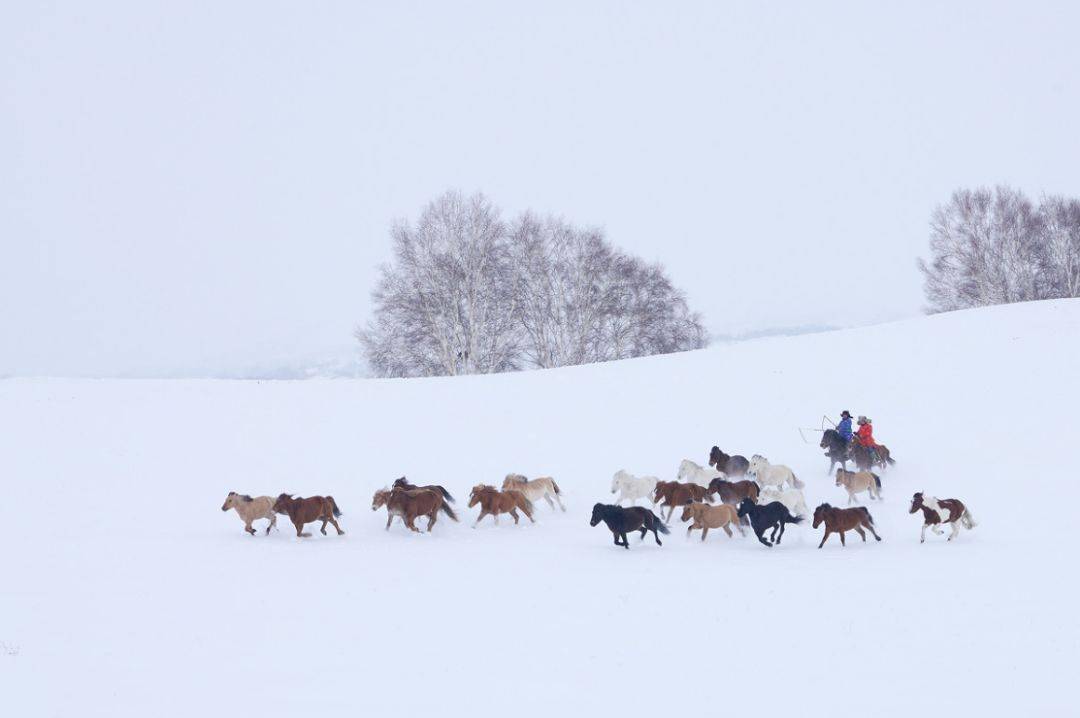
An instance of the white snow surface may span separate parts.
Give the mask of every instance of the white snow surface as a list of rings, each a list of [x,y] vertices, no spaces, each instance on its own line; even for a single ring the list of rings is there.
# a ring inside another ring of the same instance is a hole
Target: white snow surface
[[[432,715],[755,715],[1064,714],[1073,711],[1077,649],[1075,529],[1080,479],[1073,460],[1080,395],[1080,301],[1066,300],[981,309],[823,334],[755,340],[690,353],[582,367],[493,376],[414,380],[219,381],[8,379],[0,382],[0,476],[3,482],[0,599],[0,690],[6,716],[372,715],[391,710]],[[630,551],[614,547],[607,528],[587,526],[592,504],[608,500],[615,470],[672,479],[683,457],[705,464],[710,446],[791,466],[806,483],[807,504],[845,504],[817,444],[804,444],[796,430],[846,409],[867,414],[899,463],[883,475],[885,502],[869,505],[885,541],[816,547],[821,530],[792,526],[779,548],[713,531],[704,545],[676,520],[662,548],[632,536]],[[237,515],[219,510],[228,492],[333,494],[347,535],[297,539],[283,516],[278,534],[247,536]],[[554,476],[565,494],[565,515],[538,503],[536,524],[469,527],[478,511],[464,506],[472,484],[500,482],[507,472]],[[372,492],[404,474],[417,483],[442,483],[456,496],[462,524],[440,519],[433,534],[415,535],[370,510]],[[919,545],[920,518],[907,512],[917,490],[965,501],[980,525],[951,543],[936,535]]]

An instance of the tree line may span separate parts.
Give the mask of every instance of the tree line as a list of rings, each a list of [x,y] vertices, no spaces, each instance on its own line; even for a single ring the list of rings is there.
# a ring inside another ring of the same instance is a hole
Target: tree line
[[[928,312],[933,313],[980,306],[1035,300],[1080,296],[1080,200],[1059,196],[1045,196],[1036,204],[1018,190],[1001,186],[991,189],[959,190],[932,214],[930,229],[930,258],[917,260],[923,276]]]
[[[371,321],[356,332],[372,371],[378,376],[399,377],[476,374],[573,365],[681,351],[706,346],[707,336],[700,315],[690,310],[683,294],[674,286],[661,265],[647,263],[614,247],[599,229],[578,227],[557,217],[525,212],[507,221],[488,197],[448,192],[426,205],[415,223],[400,221],[391,230],[393,262],[383,266],[372,296],[374,309]]]

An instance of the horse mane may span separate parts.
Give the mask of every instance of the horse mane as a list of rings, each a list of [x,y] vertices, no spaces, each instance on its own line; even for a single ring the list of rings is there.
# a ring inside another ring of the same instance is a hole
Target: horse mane
[[[243,501],[248,502],[252,502],[253,498],[249,495],[244,494],[246,495],[240,495],[240,497]]]

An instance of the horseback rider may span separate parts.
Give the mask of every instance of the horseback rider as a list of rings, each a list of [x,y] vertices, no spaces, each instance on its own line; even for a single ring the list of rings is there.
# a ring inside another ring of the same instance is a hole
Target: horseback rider
[[[841,421],[836,425],[836,430],[839,435],[844,441],[846,445],[850,444],[853,437],[852,421],[852,417],[848,410],[844,410],[841,414]]]
[[[873,432],[872,421],[865,416],[859,416],[857,422],[859,428],[855,436],[857,443],[870,451],[872,462],[877,464],[878,460],[878,454],[876,448],[877,444],[873,437]]]

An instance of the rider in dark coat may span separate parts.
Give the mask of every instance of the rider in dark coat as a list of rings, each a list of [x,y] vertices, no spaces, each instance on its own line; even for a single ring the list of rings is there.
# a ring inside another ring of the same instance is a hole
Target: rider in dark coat
[[[841,414],[841,420],[837,426],[836,429],[841,438],[845,441],[846,444],[850,444],[853,436],[852,421],[852,415],[845,409]]]

